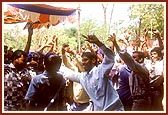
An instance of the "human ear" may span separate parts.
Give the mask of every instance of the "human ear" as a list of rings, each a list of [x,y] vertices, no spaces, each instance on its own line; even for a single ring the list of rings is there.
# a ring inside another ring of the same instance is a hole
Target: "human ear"
[[[92,59],[92,63],[95,64],[96,63],[96,59],[94,59],[96,58]]]

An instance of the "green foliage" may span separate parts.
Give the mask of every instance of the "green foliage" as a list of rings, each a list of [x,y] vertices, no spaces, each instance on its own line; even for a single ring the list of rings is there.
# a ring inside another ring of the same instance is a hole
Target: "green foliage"
[[[128,11],[130,14],[130,23],[129,27],[124,27],[124,20],[119,20],[110,25],[106,25],[102,22],[97,21],[96,19],[92,19],[88,18],[82,20],[80,26],[80,36],[78,39],[78,25],[74,25],[74,27],[68,28],[62,28],[55,26],[48,29],[44,28],[38,29],[34,29],[33,36],[33,38],[31,44],[30,50],[35,50],[39,48],[39,46],[46,43],[46,38],[48,38],[48,40],[52,40],[52,39],[55,34],[58,38],[58,46],[59,48],[65,43],[69,44],[71,48],[77,49],[80,41],[81,46],[86,45],[87,42],[85,40],[81,35],[95,34],[101,41],[110,46],[110,42],[107,40],[110,33],[110,29],[116,31],[117,36],[123,33],[125,29],[130,29],[133,38],[138,38],[142,35],[145,28],[150,29],[152,25],[152,29],[158,29],[161,33],[163,37],[164,33],[164,12],[165,10],[163,4],[131,4]],[[5,29],[4,30],[4,44],[14,48],[15,49],[24,49],[26,45],[27,41],[28,32],[24,33],[22,32],[24,27],[20,27],[16,24],[17,25],[13,28],[7,25],[4,26],[9,28]],[[109,29],[105,29],[106,26]],[[23,30],[26,31],[28,30]]]
[[[84,34],[85,35],[94,34],[98,37],[99,37],[102,42],[108,41],[107,40],[108,36],[108,32],[107,31],[103,25],[103,23],[99,22],[96,20],[90,19],[86,19],[84,23],[81,23],[80,27],[80,31],[81,35]],[[81,45],[84,45],[88,42],[85,42],[85,40],[82,36],[81,39]]]
[[[38,29],[34,29],[30,50],[35,50],[39,48],[42,45],[46,43],[46,39],[47,37],[50,42],[55,34],[58,38],[58,46],[59,48],[65,43],[69,44],[71,48],[77,49],[79,46],[79,41],[82,47],[83,46],[87,44],[89,42],[86,42],[84,38],[83,39],[82,34],[86,35],[90,34],[94,34],[103,42],[108,45],[111,43],[107,40],[109,35],[108,30],[106,30],[104,25],[102,24],[104,23],[99,22],[96,20],[91,19],[87,19],[82,23],[80,25],[80,42],[78,39],[78,33],[77,26],[70,28],[63,28],[51,27],[48,29],[44,28]],[[24,31],[22,29],[18,30],[14,29],[14,33],[16,33],[15,39],[10,36],[12,36],[11,31],[11,29],[10,29],[6,31],[4,35],[5,43],[7,45],[14,48],[15,49],[24,49],[26,45],[27,40],[28,32],[24,34],[20,31]],[[13,39],[9,42],[8,38]],[[108,24],[107,26],[109,26]]]
[[[27,37],[25,35],[21,34],[18,33],[22,33],[20,32],[24,30],[18,29],[20,28],[16,25],[15,27],[11,29],[12,28],[8,29],[5,29],[4,32],[4,45],[6,45],[13,48],[14,50],[19,49],[25,50],[24,49],[24,48],[26,44],[25,40],[26,41],[27,41]]]
[[[72,38],[70,37],[77,37],[78,33],[77,30],[78,29],[73,27],[69,29],[65,29],[65,33],[69,36],[68,37]]]
[[[136,34],[140,35],[144,33],[143,32],[145,28],[149,30],[154,29],[158,29],[161,33],[162,37],[164,33],[164,9],[165,11],[163,4],[134,4],[129,7],[130,17],[130,19],[132,23],[132,26],[130,26],[130,29],[135,32],[135,31],[140,32]]]

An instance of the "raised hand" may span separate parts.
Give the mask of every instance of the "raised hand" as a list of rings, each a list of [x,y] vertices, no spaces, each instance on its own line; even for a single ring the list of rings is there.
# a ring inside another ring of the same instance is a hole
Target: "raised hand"
[[[157,30],[153,30],[152,32],[157,35],[160,35],[160,32]]]
[[[28,31],[29,35],[33,35],[33,24],[31,23],[29,23],[28,27]]]
[[[85,40],[91,43],[95,43],[99,42],[98,38],[94,35],[86,35],[88,36],[82,35],[82,36],[87,39]]]
[[[116,42],[116,36],[114,32],[112,36],[111,34],[110,37],[108,37],[110,41],[114,42],[115,40]]]

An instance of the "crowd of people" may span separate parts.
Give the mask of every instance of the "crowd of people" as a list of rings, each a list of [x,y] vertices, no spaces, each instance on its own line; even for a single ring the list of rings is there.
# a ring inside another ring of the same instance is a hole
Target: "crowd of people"
[[[148,30],[145,29],[144,38],[138,46],[135,41],[128,39],[129,35],[124,37],[126,38],[118,40],[115,34],[110,35],[108,41],[111,42],[111,47],[107,46],[98,39],[96,35],[82,35],[88,43],[87,46],[81,48],[80,52],[71,48],[68,44],[63,44],[61,49],[55,48],[55,45],[59,43],[55,35],[51,42],[43,45],[35,51],[30,51],[31,41],[33,33],[33,29],[30,23],[28,30],[28,41],[24,50],[19,49],[14,51],[6,45],[4,47],[4,76],[3,80],[4,84],[4,111],[163,111],[164,109],[163,105],[164,91],[164,68],[164,44],[161,38],[159,31],[153,31],[157,38],[158,44],[154,45],[150,44],[148,34]],[[46,47],[50,48],[48,52],[43,52]]]

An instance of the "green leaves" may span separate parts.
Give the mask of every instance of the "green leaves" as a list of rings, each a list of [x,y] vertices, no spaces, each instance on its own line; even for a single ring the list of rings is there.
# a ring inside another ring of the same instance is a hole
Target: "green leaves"
[[[129,7],[130,15],[130,20],[134,23],[135,23],[136,26],[134,26],[130,29],[135,30],[137,30],[141,33],[137,33],[140,35],[144,33],[143,32],[144,28],[151,29],[149,28],[158,29],[162,34],[163,37],[164,25],[164,10],[166,10],[162,3],[159,4],[136,4],[132,5]]]

